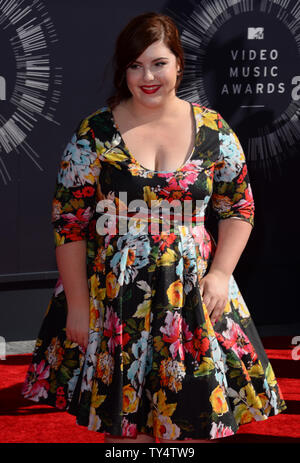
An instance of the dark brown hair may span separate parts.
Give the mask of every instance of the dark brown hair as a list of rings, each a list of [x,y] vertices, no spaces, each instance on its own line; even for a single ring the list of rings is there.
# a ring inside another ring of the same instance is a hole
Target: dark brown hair
[[[113,108],[124,99],[128,99],[131,95],[126,82],[126,69],[132,63],[143,53],[146,48],[156,41],[163,40],[164,43],[179,60],[180,70],[175,87],[176,91],[179,86],[182,79],[184,66],[184,54],[181,43],[178,29],[172,19],[166,15],[154,12],[148,12],[133,18],[121,32],[118,37],[116,43],[115,52],[113,57],[114,71],[114,79],[115,93],[107,99],[107,104]]]

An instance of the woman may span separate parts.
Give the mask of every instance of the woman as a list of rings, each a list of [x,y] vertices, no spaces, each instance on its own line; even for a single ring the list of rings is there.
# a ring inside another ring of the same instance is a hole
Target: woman
[[[81,122],[63,155],[53,202],[53,216],[57,262],[60,275],[41,328],[23,390],[24,397],[52,405],[75,415],[78,424],[106,434],[106,442],[187,442],[207,442],[236,433],[240,424],[277,414],[286,408],[271,367],[244,301],[232,274],[250,235],[254,222],[254,204],[243,150],[235,134],[217,111],[177,98],[176,92],[182,77],[184,62],[178,31],[170,18],[161,14],[147,13],[133,19],[118,37],[115,55],[115,93],[104,106]],[[187,221],[171,221],[157,212],[154,206],[173,204],[191,206],[190,214],[180,213]],[[209,204],[219,220],[217,245],[205,227],[205,213]],[[137,216],[132,215],[137,204],[142,205]]]

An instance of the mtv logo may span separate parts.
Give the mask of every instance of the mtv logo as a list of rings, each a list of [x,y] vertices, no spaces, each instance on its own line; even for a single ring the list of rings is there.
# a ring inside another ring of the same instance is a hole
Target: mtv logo
[[[253,28],[255,27],[249,27],[248,30],[248,39],[263,39],[264,37],[264,28],[262,27]]]

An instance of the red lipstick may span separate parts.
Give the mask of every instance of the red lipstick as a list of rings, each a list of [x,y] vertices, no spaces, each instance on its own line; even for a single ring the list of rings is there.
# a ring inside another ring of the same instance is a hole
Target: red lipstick
[[[147,94],[152,94],[158,91],[161,86],[143,86],[141,87],[140,87],[143,92]]]

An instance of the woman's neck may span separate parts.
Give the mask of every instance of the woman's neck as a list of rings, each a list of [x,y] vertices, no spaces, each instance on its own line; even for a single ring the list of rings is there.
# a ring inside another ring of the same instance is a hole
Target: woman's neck
[[[125,101],[121,102],[122,107],[130,114],[131,118],[137,121],[144,123],[155,121],[159,120],[168,119],[174,115],[181,106],[182,108],[183,100],[179,99],[179,98],[175,96],[167,100],[164,104],[157,106],[148,106],[144,105],[132,98],[132,97]]]

